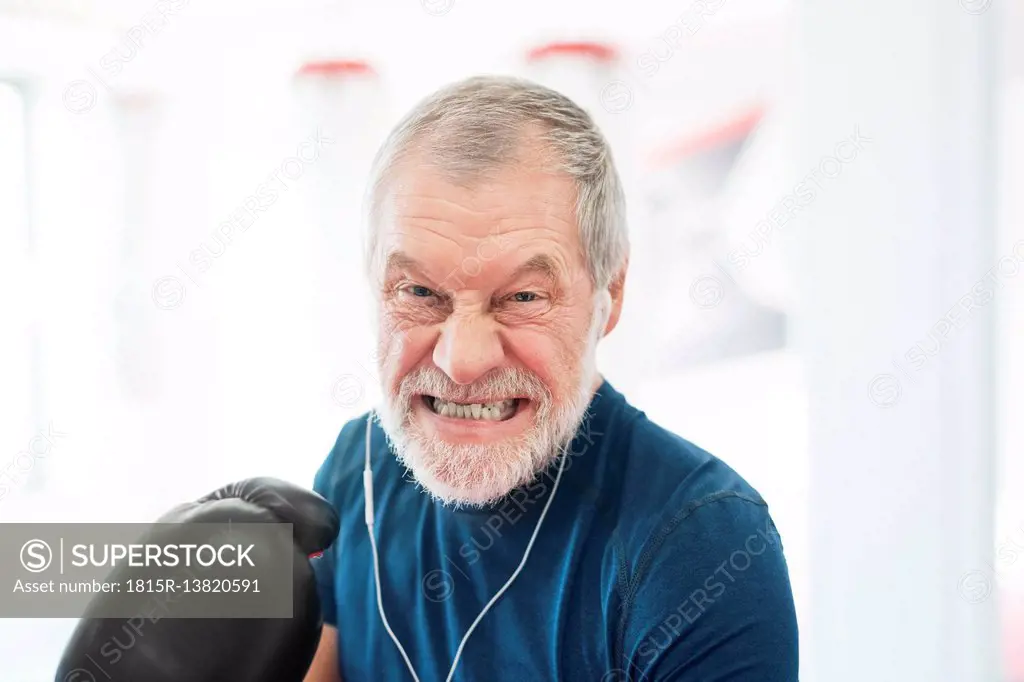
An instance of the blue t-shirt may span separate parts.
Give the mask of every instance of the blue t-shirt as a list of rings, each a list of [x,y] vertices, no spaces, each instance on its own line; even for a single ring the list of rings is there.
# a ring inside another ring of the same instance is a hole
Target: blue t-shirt
[[[602,383],[569,450],[557,492],[522,573],[479,623],[464,648],[453,680],[466,682],[537,681],[636,682],[794,682],[798,675],[797,624],[787,568],[779,535],[760,495],[722,461],[651,422],[608,383]],[[558,463],[490,508],[454,511],[430,499],[390,453],[383,431],[374,423],[371,444],[382,603],[389,622],[423,682],[444,682],[466,628],[518,567],[557,476]],[[340,537],[321,558],[314,560],[326,623],[338,628],[340,674],[344,682],[413,679],[378,614],[371,549],[364,517],[365,415],[346,424],[315,479],[315,489],[341,512]]]

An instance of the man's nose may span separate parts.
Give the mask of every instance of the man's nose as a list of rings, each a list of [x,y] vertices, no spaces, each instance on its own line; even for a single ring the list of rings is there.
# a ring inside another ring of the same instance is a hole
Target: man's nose
[[[500,366],[504,359],[503,347],[493,321],[482,315],[453,314],[446,320],[434,350],[433,357],[434,364],[443,371],[457,384],[470,384],[482,377],[488,372]]]

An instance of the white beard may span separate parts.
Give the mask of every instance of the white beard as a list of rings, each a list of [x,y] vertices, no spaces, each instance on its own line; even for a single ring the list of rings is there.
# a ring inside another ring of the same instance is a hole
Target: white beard
[[[574,391],[562,404],[556,405],[553,396],[536,375],[521,369],[507,368],[490,373],[474,385],[457,385],[438,368],[424,367],[403,378],[397,395],[388,397],[379,413],[379,419],[397,458],[432,498],[452,508],[485,506],[496,502],[513,490],[528,483],[551,464],[560,452],[570,444],[586,414],[596,376],[596,350],[608,313],[605,295],[595,308],[582,358],[575,367]],[[532,425],[523,434],[491,444],[452,444],[426,435],[413,418],[412,400],[417,394],[440,395],[449,400],[464,401],[472,395],[527,395],[536,407]]]

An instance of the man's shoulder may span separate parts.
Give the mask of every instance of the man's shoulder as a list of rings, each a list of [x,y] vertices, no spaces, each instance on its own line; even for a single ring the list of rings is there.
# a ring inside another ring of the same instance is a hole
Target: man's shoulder
[[[623,494],[630,496],[635,506],[650,512],[657,510],[679,510],[707,503],[713,500],[733,496],[758,504],[764,504],[764,500],[755,488],[723,460],[683,437],[655,423],[640,412],[632,424],[624,450],[624,456],[617,458],[615,465],[619,470],[614,473],[623,481]]]
[[[706,549],[719,540],[726,543],[764,527],[770,522],[767,504],[759,492],[724,461],[688,440],[655,423],[641,413],[633,421],[623,455],[613,462],[612,480],[621,480],[621,496],[615,534],[627,563],[638,571],[644,559],[670,550],[670,545],[691,542],[697,537]]]
[[[758,680],[795,680],[797,629],[791,588],[781,538],[764,499],[742,476],[716,456],[643,417],[634,420],[624,457],[617,458],[622,469],[622,504],[614,539],[620,570],[618,585],[621,608],[616,647],[628,660],[623,669],[634,668],[650,679],[658,679],[667,669],[682,670],[696,679],[716,678],[738,658],[751,661]],[[742,636],[734,636],[740,624],[744,624]]]
[[[364,464],[364,442],[367,420],[371,413],[367,412],[346,422],[342,427],[331,450],[317,472],[314,481],[314,490],[329,501],[336,502],[340,498],[347,497],[348,489],[355,484],[361,484],[361,474]],[[374,430],[379,430],[377,426],[373,425]]]

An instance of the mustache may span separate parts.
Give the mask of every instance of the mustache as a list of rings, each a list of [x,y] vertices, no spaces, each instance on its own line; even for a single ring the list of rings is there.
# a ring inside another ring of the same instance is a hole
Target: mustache
[[[399,388],[399,399],[402,404],[408,405],[416,394],[425,394],[453,401],[466,401],[475,396],[523,396],[543,404],[551,401],[550,391],[537,375],[519,368],[504,368],[493,370],[472,384],[457,384],[441,370],[431,367],[423,367],[407,375],[402,381]]]

